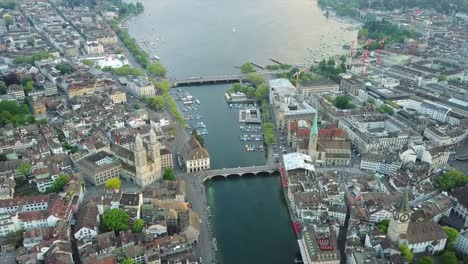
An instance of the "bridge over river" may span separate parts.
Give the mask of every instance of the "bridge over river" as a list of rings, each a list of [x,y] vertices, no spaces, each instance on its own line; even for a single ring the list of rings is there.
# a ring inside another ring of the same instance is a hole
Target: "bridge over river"
[[[172,79],[171,82],[171,86],[173,87],[184,86],[191,86],[209,84],[219,84],[239,82],[246,80],[246,75],[241,74],[237,74],[235,75],[225,75],[205,76],[193,77],[182,79]]]
[[[178,79],[170,79],[171,87],[190,86],[204,85],[211,84],[222,84],[239,82],[248,80],[248,74],[232,74],[230,75],[222,75],[202,76],[198,76],[186,78]],[[275,71],[260,71],[256,73],[266,77],[268,76],[275,75],[279,73],[286,72],[285,70],[279,70]]]
[[[256,175],[260,173],[273,173],[279,170],[278,166],[274,164],[260,166],[255,166],[243,167],[231,168],[215,169],[205,170],[194,173],[192,173],[189,177],[193,178],[197,178],[198,181],[204,182],[213,178],[214,177],[227,177],[230,175],[236,175],[241,176],[249,174],[252,175]]]

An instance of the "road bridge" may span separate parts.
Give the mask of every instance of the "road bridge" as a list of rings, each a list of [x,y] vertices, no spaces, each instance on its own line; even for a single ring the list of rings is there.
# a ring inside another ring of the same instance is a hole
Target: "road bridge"
[[[210,84],[218,84],[229,83],[240,82],[246,80],[246,76],[242,74],[236,74],[234,75],[225,75],[207,76],[203,76],[193,77],[182,79],[175,79],[171,80],[171,83],[172,87],[185,86],[192,86]]]
[[[211,179],[215,177],[227,177],[231,175],[236,175],[240,176],[249,175],[256,175],[262,173],[268,173],[270,174],[280,170],[277,165],[266,165],[262,166],[252,166],[246,167],[228,168],[208,170],[205,170],[193,173],[188,177],[196,178],[200,181],[204,182]]]

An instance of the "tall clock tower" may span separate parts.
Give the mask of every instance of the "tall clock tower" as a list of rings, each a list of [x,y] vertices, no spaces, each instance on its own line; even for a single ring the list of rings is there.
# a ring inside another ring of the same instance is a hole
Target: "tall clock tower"
[[[402,199],[396,205],[389,223],[389,227],[387,231],[387,234],[391,241],[398,244],[402,234],[404,236],[407,232],[410,219],[412,212],[411,208],[409,205],[409,192],[410,191],[406,190],[403,195]]]

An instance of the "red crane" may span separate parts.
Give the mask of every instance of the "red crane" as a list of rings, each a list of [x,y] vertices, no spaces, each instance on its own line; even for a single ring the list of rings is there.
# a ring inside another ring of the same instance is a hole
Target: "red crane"
[[[361,75],[364,75],[366,72],[366,60],[369,55],[369,48],[372,43],[376,41],[374,40],[368,40],[366,46],[366,48],[363,53],[362,58],[362,62]]]
[[[378,52],[377,63],[378,66],[380,66],[381,60],[381,55],[384,45],[385,41],[390,37],[386,37],[378,43],[380,43],[380,44]]]

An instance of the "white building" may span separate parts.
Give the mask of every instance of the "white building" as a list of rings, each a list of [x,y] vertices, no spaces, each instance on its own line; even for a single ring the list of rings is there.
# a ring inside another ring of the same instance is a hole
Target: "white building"
[[[395,174],[397,170],[401,168],[402,163],[398,159],[397,157],[385,155],[374,153],[370,153],[362,156],[360,167],[363,170],[367,170],[375,172],[382,174],[389,175]]]
[[[465,230],[465,231],[460,232],[454,244],[454,247],[457,253],[464,255],[468,255],[468,231]]]
[[[148,77],[144,77],[141,76],[137,77],[133,78],[135,79],[127,80],[125,84],[126,84],[125,89],[131,94],[136,97],[140,98],[146,96],[155,96],[155,89],[153,85],[148,79]],[[122,82],[120,79],[118,80]]]
[[[12,217],[9,213],[3,213],[1,214],[0,215],[0,237],[4,237],[8,235],[9,233],[13,232],[17,231],[16,230]]]
[[[444,146],[448,147],[459,144],[461,142],[467,137],[468,133],[468,129],[461,127],[454,127],[449,125],[439,126],[435,125],[431,125],[426,127],[424,131],[423,136],[432,142],[431,143],[436,146]]]
[[[38,196],[26,197],[19,197],[14,199],[10,199],[0,200],[0,214],[5,213],[13,213],[30,211],[34,211],[45,210],[48,208],[50,200],[50,195],[36,195]]]
[[[186,169],[187,173],[190,173],[208,169],[210,169],[210,156],[207,150],[200,144],[196,138],[192,136],[187,146],[188,148],[185,153]]]
[[[392,216],[392,212],[386,209],[379,209],[379,210],[369,213],[369,222],[376,223],[378,223],[384,220],[390,220],[391,216]]]
[[[447,122],[448,114],[449,114],[451,110],[452,109],[448,107],[428,100],[424,100],[421,104],[419,109],[421,113],[429,116],[430,118],[440,122]]]
[[[334,219],[336,219],[340,226],[344,226],[346,217],[347,209],[346,205],[342,204],[334,204],[330,206],[328,212],[328,216]]]
[[[87,54],[92,55],[99,55],[104,53],[104,47],[100,42],[96,41],[87,41],[84,47]]]

